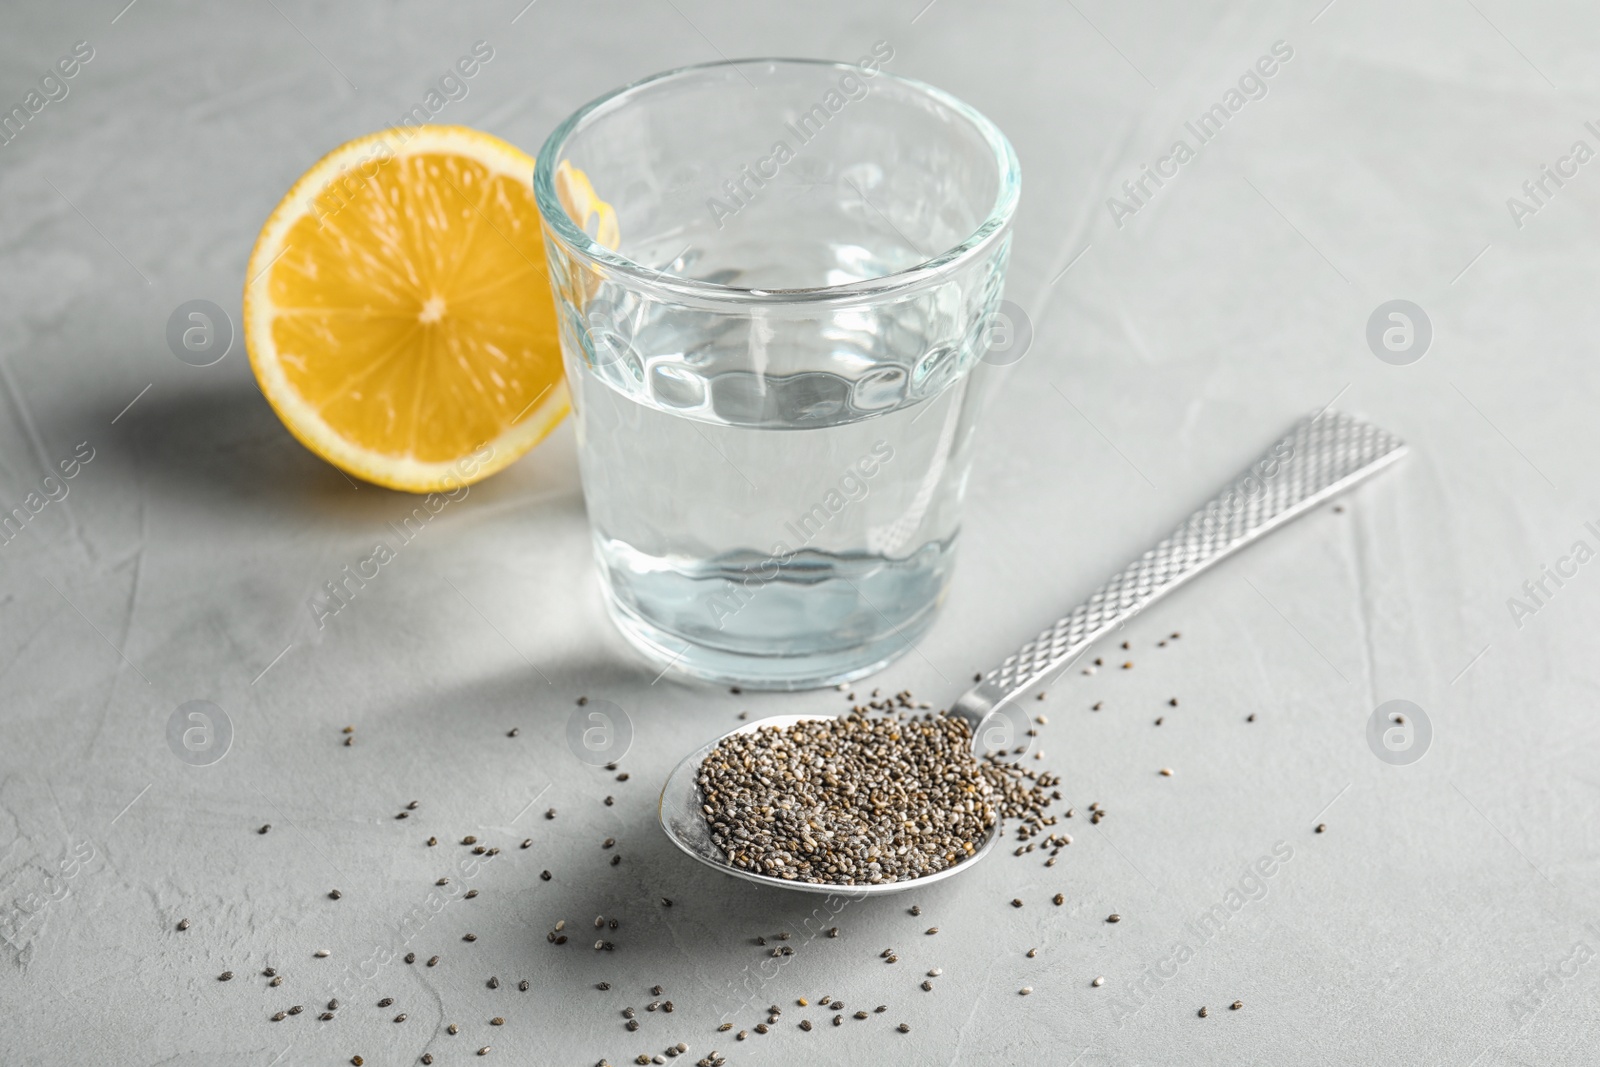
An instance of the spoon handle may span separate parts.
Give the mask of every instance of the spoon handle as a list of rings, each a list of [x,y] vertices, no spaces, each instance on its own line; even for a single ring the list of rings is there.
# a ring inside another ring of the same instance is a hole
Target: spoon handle
[[[1097,639],[1211,565],[1323,503],[1399,459],[1407,448],[1398,437],[1350,416],[1327,410],[1302,422],[1167,537],[1097,589],[1086,600],[984,675],[980,683],[961,697],[951,709],[974,723],[1073,659]]]

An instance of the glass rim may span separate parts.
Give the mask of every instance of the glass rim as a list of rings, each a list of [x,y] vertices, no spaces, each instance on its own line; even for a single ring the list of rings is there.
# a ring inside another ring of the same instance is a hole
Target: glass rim
[[[1020,194],[1020,164],[1008,139],[991,120],[955,96],[930,84],[879,69],[875,73],[932,99],[966,120],[990,147],[1000,183],[995,200],[980,225],[963,241],[915,264],[888,274],[837,285],[771,289],[742,288],[689,278],[646,267],[600,244],[572,220],[555,193],[554,174],[561,149],[579,126],[602,111],[621,106],[625,98],[655,83],[717,68],[754,64],[807,65],[860,73],[857,64],[840,61],[782,57],[753,57],[688,65],[653,74],[603,94],[576,110],[550,133],[538,152],[533,179],[534,192],[542,220],[548,231],[572,251],[626,275],[641,287],[668,291],[680,297],[743,302],[815,302],[875,296],[918,285],[969,258],[975,257],[1004,233],[1013,216]]]

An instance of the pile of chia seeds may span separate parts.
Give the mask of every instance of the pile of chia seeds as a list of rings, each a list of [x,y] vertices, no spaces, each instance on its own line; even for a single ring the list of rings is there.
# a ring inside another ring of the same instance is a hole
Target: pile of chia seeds
[[[965,719],[940,713],[870,717],[859,707],[846,717],[805,721],[788,727],[767,727],[725,738],[702,762],[697,782],[713,839],[737,868],[787,880],[821,884],[859,885],[911,880],[944,870],[972,856],[1001,819],[1019,820],[1019,833],[1029,836],[1056,820],[1043,813],[1055,797],[1049,791],[1059,780],[994,756],[979,759],[972,753],[972,733]]]

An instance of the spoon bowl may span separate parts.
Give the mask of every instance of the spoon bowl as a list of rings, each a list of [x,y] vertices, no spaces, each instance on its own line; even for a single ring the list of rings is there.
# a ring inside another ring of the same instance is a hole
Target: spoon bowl
[[[856,884],[812,883],[764,875],[734,866],[712,838],[711,829],[701,810],[702,796],[697,780],[701,763],[726,737],[750,733],[765,727],[787,727],[801,722],[834,718],[826,715],[789,715],[765,718],[740,727],[693,751],[678,764],[664,785],[659,804],[659,820],[669,839],[690,857],[723,873],[754,883],[792,891],[857,896],[887,895],[912,889],[949,877],[976,863],[991,850],[999,836],[1000,825],[997,821],[974,852],[956,864],[934,873],[900,881]]]

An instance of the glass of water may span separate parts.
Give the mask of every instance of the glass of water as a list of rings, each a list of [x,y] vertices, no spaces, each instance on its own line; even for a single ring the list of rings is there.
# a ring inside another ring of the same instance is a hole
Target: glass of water
[[[951,95],[883,70],[894,51],[882,43],[854,64],[768,59],[702,65],[657,75],[591,102],[560,125],[540,150],[535,180],[578,439],[582,480],[607,604],[622,633],[655,662],[698,677],[762,688],[798,689],[860,678],[900,655],[931,625],[950,578],[985,375],[978,372],[1001,295],[1020,178],[1014,150],[994,124]]]

